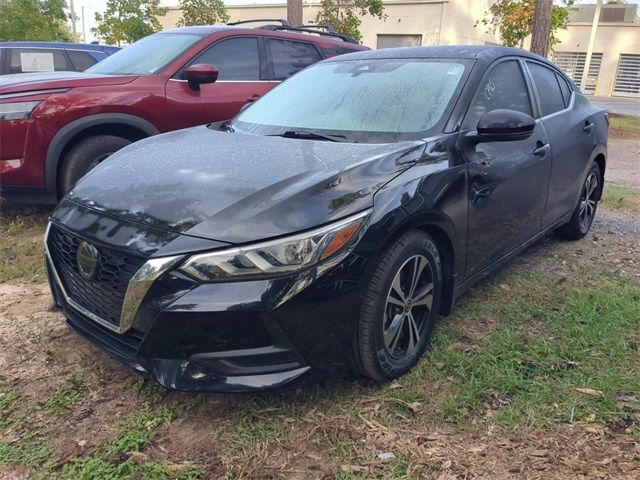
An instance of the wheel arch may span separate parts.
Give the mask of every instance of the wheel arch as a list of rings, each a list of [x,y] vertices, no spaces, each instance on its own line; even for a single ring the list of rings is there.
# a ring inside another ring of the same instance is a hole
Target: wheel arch
[[[599,166],[600,170],[600,183],[601,187],[599,193],[598,200],[601,199],[604,186],[605,175],[606,165],[606,148],[598,148],[594,153],[592,160]]]
[[[463,253],[456,245],[455,224],[441,211],[431,211],[426,213],[408,218],[394,226],[377,250],[372,265],[376,265],[375,259],[382,255],[393,242],[406,232],[412,230],[420,230],[430,235],[436,244],[440,254],[443,270],[443,286],[439,314],[445,316],[451,313],[455,299],[455,292],[457,275],[461,261],[464,261]]]
[[[52,140],[48,148],[45,161],[45,174],[47,193],[58,195],[58,173],[64,157],[71,147],[79,141],[92,135],[107,134],[119,136],[132,141],[136,141],[161,132],[150,122],[138,116],[128,114],[108,113],[85,116],[66,125],[58,131]]]

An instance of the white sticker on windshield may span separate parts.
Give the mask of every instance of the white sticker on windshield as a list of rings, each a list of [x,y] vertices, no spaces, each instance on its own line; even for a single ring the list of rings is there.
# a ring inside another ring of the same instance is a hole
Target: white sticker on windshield
[[[54,68],[53,53],[20,53],[20,54],[22,72],[53,72]]]

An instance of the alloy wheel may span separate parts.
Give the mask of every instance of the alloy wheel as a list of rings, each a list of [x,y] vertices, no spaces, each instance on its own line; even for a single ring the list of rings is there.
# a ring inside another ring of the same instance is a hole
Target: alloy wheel
[[[390,355],[398,360],[408,357],[418,346],[430,319],[433,300],[434,281],[433,270],[428,259],[422,255],[414,255],[404,262],[396,274],[388,292],[384,313],[384,323],[383,328],[385,348]]]
[[[580,226],[581,230],[585,231],[589,228],[594,217],[596,208],[598,191],[598,179],[596,173],[591,172],[588,176],[583,186],[580,199],[580,213],[579,211]]]

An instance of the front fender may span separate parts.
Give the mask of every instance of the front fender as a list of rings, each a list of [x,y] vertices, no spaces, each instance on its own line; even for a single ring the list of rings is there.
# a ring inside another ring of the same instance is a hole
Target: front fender
[[[86,116],[78,119],[67,124],[56,133],[48,147],[45,162],[45,177],[47,193],[55,195],[57,192],[57,172],[62,153],[65,147],[76,135],[89,128],[101,125],[113,123],[124,125],[136,128],[141,130],[149,136],[161,133],[152,123],[140,117],[134,115],[118,113],[105,113]]]

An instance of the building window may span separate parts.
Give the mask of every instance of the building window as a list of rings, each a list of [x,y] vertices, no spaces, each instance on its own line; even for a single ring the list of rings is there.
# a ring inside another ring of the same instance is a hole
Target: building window
[[[586,52],[555,52],[553,56],[553,62],[569,76],[578,87],[581,85],[583,72],[586,59]],[[586,84],[584,89],[584,93],[594,94],[600,70],[603,53],[593,53],[589,67]]]
[[[619,60],[613,92],[614,95],[640,97],[640,54],[621,54]]]
[[[386,34],[377,34],[377,48],[380,49],[385,48],[408,47],[422,46],[422,34],[414,35]]]

